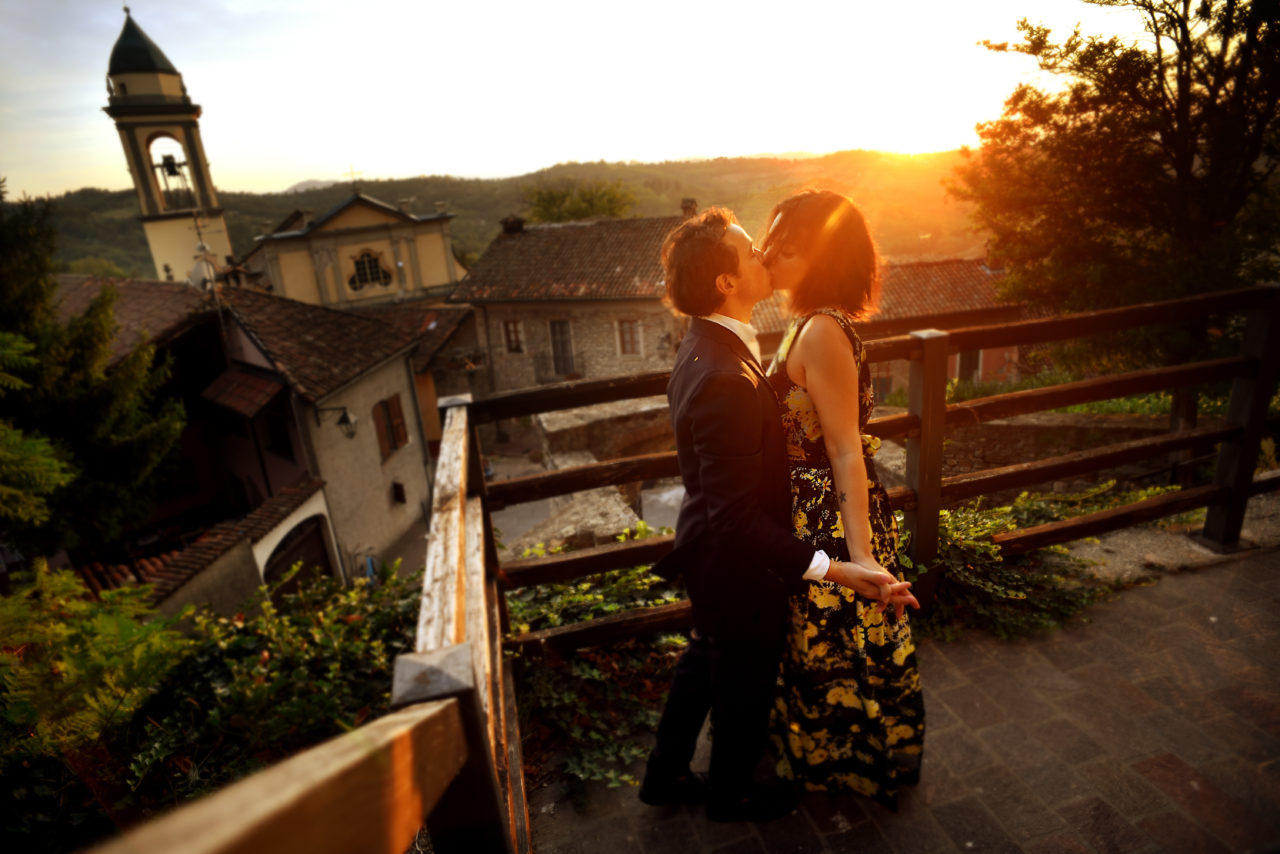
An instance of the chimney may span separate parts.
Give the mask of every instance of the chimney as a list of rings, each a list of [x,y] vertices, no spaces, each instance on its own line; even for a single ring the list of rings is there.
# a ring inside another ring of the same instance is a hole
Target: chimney
[[[397,207],[401,213],[412,215],[412,205],[416,198],[413,197],[399,199],[397,202]]]
[[[695,198],[683,198],[681,202],[682,215],[687,219],[697,215],[697,203]]]
[[[521,233],[525,222],[524,218],[516,215],[512,215],[500,220],[504,234],[514,234]]]

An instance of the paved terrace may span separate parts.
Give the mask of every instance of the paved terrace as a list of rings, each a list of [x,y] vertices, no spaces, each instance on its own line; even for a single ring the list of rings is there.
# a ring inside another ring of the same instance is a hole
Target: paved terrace
[[[714,824],[692,807],[651,808],[638,803],[635,787],[588,789],[585,805],[575,807],[560,785],[530,793],[534,848],[540,854],[630,854],[792,852],[1177,852],[1280,851],[1280,551],[1272,549],[1208,567],[1164,576],[1151,586],[1135,588],[1091,609],[1066,628],[1031,642],[1004,643],[977,634],[955,643],[922,640],[918,648],[927,709],[927,736],[921,785],[903,796],[896,814],[858,796],[808,795],[796,813],[770,824]]]

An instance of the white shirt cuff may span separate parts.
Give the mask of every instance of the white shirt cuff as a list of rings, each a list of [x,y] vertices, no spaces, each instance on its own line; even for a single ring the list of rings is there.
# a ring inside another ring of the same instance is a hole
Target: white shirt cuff
[[[820,581],[824,580],[830,566],[830,559],[824,550],[816,550],[809,566],[803,575],[804,579],[810,581]]]

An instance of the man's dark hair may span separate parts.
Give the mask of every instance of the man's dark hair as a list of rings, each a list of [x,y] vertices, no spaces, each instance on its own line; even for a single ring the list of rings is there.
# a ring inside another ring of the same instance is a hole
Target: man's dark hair
[[[701,317],[715,312],[724,299],[716,287],[716,278],[723,273],[736,274],[738,270],[738,255],[736,249],[723,240],[728,228],[738,223],[734,214],[725,208],[713,207],[684,221],[670,232],[664,242],[661,253],[666,285],[666,301],[682,314]]]

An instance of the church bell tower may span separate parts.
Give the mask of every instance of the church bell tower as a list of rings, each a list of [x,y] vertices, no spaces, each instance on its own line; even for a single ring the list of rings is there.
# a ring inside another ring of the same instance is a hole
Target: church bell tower
[[[141,219],[159,279],[188,280],[200,286],[210,285],[214,266],[223,266],[232,252],[223,213],[219,206],[202,145],[198,123],[202,108],[190,101],[181,76],[161,50],[134,21],[125,6],[126,21],[110,57],[107,81],[109,104],[103,109],[116,124],[138,197]]]

